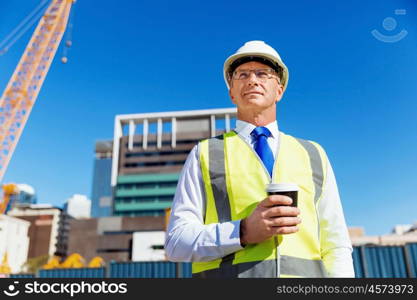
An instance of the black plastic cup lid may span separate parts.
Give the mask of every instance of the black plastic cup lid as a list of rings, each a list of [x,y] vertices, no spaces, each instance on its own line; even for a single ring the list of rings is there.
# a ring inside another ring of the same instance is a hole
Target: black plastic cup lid
[[[270,183],[272,184],[268,184],[267,187],[266,191],[269,192],[283,192],[298,191],[299,189],[298,185],[293,183]]]

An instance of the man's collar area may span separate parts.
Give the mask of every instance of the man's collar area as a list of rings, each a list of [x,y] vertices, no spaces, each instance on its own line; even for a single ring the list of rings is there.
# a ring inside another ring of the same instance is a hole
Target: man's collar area
[[[240,135],[246,137],[250,137],[250,135],[253,130],[256,126],[252,124],[245,121],[240,120],[236,120],[236,126],[235,131]],[[263,127],[265,127],[269,129],[271,133],[273,138],[277,138],[279,133],[277,121],[274,121]]]

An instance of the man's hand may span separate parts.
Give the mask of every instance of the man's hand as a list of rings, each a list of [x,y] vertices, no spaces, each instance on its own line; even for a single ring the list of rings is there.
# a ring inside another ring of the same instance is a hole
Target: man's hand
[[[297,225],[301,223],[301,219],[297,217],[300,213],[300,210],[296,207],[291,207],[292,199],[289,197],[281,195],[271,195],[261,201],[251,215],[241,221],[240,230],[241,228],[240,237],[242,246],[243,245],[263,242],[265,240],[277,234],[290,234],[298,231]]]

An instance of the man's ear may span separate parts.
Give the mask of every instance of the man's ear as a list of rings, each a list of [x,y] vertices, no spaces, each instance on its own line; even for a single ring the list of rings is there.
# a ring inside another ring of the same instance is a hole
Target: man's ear
[[[231,89],[229,89],[229,95],[231,99],[232,103],[236,104],[236,102],[235,98],[232,94]]]
[[[276,99],[276,103],[277,103],[282,99],[283,93],[283,86],[280,84],[279,83],[277,90],[276,97],[277,95]]]

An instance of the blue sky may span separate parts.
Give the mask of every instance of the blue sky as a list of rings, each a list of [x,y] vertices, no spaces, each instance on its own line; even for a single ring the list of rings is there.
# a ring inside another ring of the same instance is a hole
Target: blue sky
[[[73,26],[73,45],[69,52],[67,65],[61,64],[62,46],[58,51],[7,171],[4,182],[30,183],[36,190],[39,202],[60,205],[74,193],[91,195],[95,140],[112,139],[114,118],[116,114],[219,108],[232,106],[222,76],[222,66],[225,59],[247,40],[263,40],[276,48],[289,68],[290,76],[288,88],[278,108],[277,118],[281,130],[292,135],[317,141],[325,147],[335,172],[348,226],[364,226],[367,234],[385,234],[396,224],[409,224],[417,221],[417,197],[414,193],[417,182],[417,15],[417,2],[413,0],[293,1],[124,1],[104,0],[98,1],[78,0],[74,7]],[[0,40],[6,36],[41,0],[5,0],[0,2]],[[0,60],[0,89],[4,89],[32,33],[33,27]],[[375,29],[386,36],[393,36],[406,29],[407,35],[398,42],[388,43],[377,39],[370,32]],[[406,14],[396,15],[395,9],[404,9]]]

